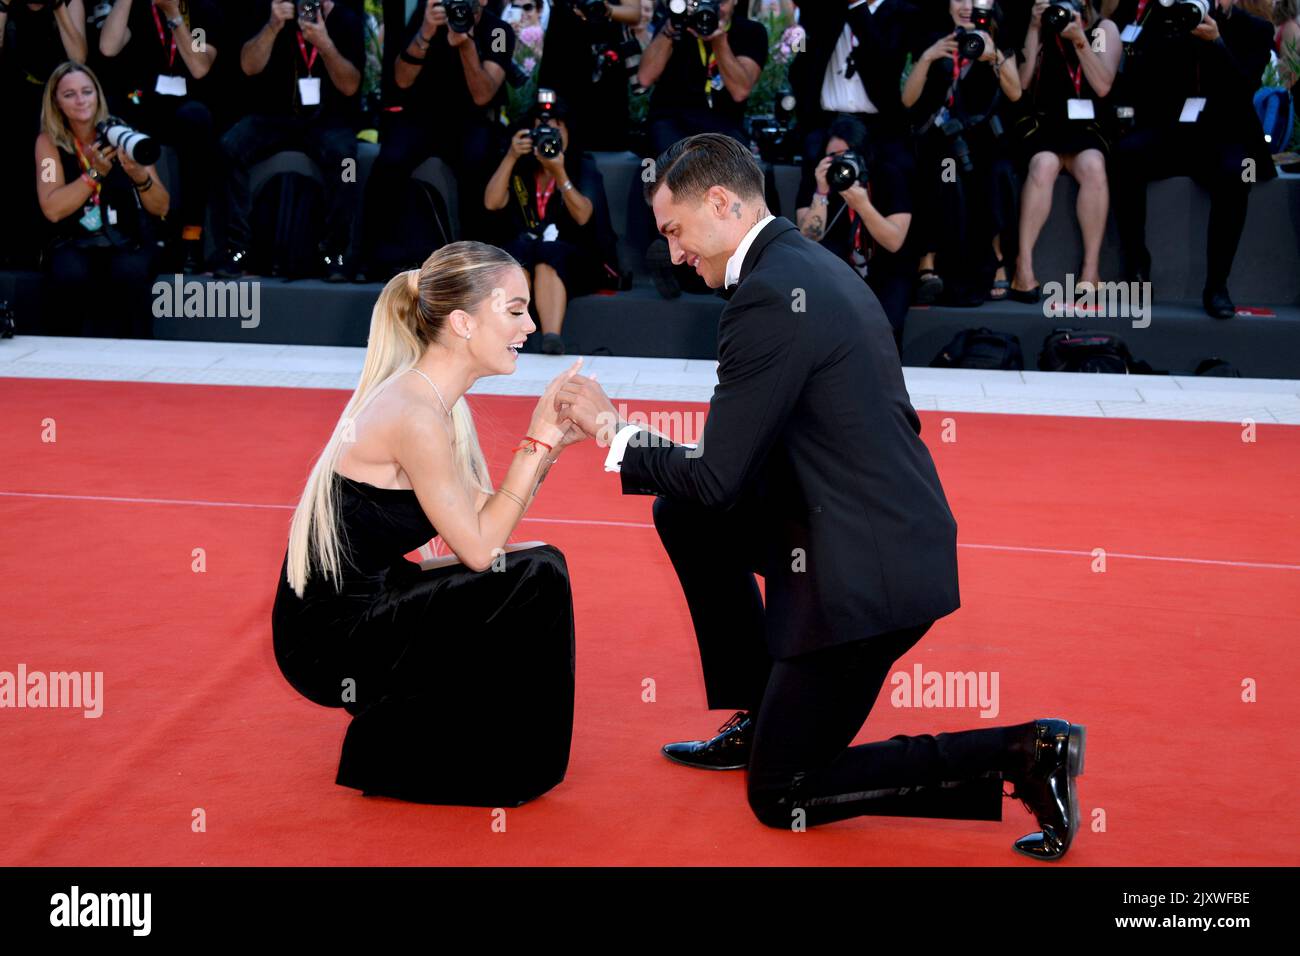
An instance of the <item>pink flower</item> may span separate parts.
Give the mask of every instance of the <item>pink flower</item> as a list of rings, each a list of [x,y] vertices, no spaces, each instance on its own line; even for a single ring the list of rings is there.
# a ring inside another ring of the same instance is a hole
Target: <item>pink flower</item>
[[[524,59],[522,63],[522,68],[530,77],[538,63],[535,57],[529,56]]]
[[[540,26],[536,25],[530,25],[522,29],[519,33],[519,40],[528,47],[535,49],[539,47],[543,39],[543,32]]]
[[[789,46],[791,50],[798,49],[806,49],[806,35],[802,26],[796,24],[786,29],[782,37],[782,47]]]

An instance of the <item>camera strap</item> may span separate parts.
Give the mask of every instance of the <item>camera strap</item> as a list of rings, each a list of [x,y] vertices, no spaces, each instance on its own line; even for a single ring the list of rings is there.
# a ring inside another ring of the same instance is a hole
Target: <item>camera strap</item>
[[[524,184],[521,175],[515,174],[511,176],[511,185],[524,220],[526,229],[531,233],[535,233],[540,225],[540,221],[534,213],[527,188]]]
[[[150,7],[157,30],[160,42],[164,48],[168,48],[168,38],[156,4]],[[173,68],[177,50],[174,32],[170,38],[170,44],[168,60],[168,71],[170,72]]]

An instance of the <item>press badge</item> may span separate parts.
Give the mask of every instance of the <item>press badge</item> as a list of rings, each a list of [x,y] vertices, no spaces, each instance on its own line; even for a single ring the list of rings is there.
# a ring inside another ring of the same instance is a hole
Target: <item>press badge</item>
[[[1127,44],[1135,42],[1141,34],[1143,27],[1135,23],[1130,23],[1121,33],[1121,39],[1123,43]]]
[[[107,206],[107,220],[109,225],[115,226],[118,220],[117,211],[111,206]]]
[[[79,221],[82,226],[88,231],[92,232],[97,231],[101,228],[101,214],[98,206],[93,204],[86,207]]]
[[[155,92],[161,95],[174,96],[187,96],[186,80],[185,76],[172,76],[159,74],[157,78]]]
[[[1085,120],[1091,120],[1095,118],[1094,105],[1090,99],[1070,98],[1067,102],[1067,110],[1068,118],[1072,120],[1078,119]]]
[[[305,106],[312,106],[319,105],[321,94],[321,80],[317,77],[298,78],[298,84],[301,102]]]
[[[542,237],[542,241],[555,241],[558,237],[558,229],[555,223],[548,224],[543,232]]]
[[[1202,97],[1189,97],[1186,100],[1179,118],[1179,122],[1189,123],[1193,123],[1197,121],[1201,112],[1206,104],[1206,98]]]

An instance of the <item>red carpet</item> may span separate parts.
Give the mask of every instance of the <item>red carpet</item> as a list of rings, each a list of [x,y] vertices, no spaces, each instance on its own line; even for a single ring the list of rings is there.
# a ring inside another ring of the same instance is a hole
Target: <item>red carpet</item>
[[[707,773],[671,764],[657,753],[662,742],[708,735],[729,713],[707,712],[687,607],[650,523],[650,498],[621,496],[593,444],[571,449],[549,478],[531,516],[622,524],[522,523],[516,538],[551,540],[568,556],[577,613],[578,700],[570,774],[552,793],[506,814],[506,832],[493,832],[491,810],[417,805],[361,796],[332,782],[348,715],[303,701],[278,675],[270,646],[269,613],[292,505],[348,394],[338,391],[0,378],[3,614],[0,671],[104,671],[104,716],[93,720],[69,709],[0,709],[0,865],[694,865],[1040,865],[1012,853],[1010,841],[1035,827],[1020,803],[1007,800],[1002,824],[863,817],[796,834],[763,828],[745,805],[743,772]],[[960,526],[962,609],[938,624],[895,670],[998,671],[1001,713],[983,721],[975,709],[912,710],[890,707],[888,684],[858,740],[1063,716],[1089,726],[1088,757],[1079,797],[1088,822],[1063,865],[1294,865],[1299,826],[1283,801],[1296,785],[1300,529],[1294,479],[1300,472],[1300,429],[1263,424],[1249,445],[1237,425],[923,412],[924,428]],[[498,397],[472,401],[489,460],[501,464],[536,400]],[[430,759],[453,759],[456,746],[483,746],[465,729],[430,742]],[[1105,574],[1091,571],[1093,548],[1109,552]],[[957,422],[957,442],[939,441],[944,418]],[[657,702],[640,701],[644,678],[656,680]],[[1258,703],[1242,702],[1243,681],[1257,684]],[[191,571],[196,548],[206,555],[206,573]],[[57,441],[41,441],[52,419]]]

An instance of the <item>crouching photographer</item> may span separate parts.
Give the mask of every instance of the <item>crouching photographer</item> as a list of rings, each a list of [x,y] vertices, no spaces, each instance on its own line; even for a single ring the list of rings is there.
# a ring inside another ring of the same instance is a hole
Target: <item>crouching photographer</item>
[[[502,245],[527,273],[541,331],[541,351],[547,354],[563,354],[562,326],[569,298],[596,292],[603,284],[612,236],[601,177],[593,156],[579,151],[570,152],[569,109],[551,90],[539,90],[539,102],[525,117],[485,191],[484,203],[488,211],[503,211],[511,226],[505,231],[514,237]]]
[[[1021,86],[1014,51],[999,49],[993,0],[948,0],[953,29],[938,36],[924,50],[902,89],[902,102],[915,116],[918,177],[912,231],[914,248],[921,250],[919,302],[941,300],[948,305],[971,306],[1006,297],[1009,281],[1002,250],[1011,246],[1016,190],[1013,164],[1004,147],[1002,105],[1020,100]]]
[[[1207,241],[1203,307],[1210,316],[1225,319],[1236,315],[1226,284],[1244,226],[1251,182],[1273,178],[1276,173],[1251,99],[1270,56],[1272,25],[1225,0],[1121,0],[1115,20],[1123,29],[1126,57],[1116,101],[1117,113],[1130,121],[1130,131],[1117,142],[1112,163],[1117,217],[1126,272],[1131,281],[1149,281],[1152,258],[1145,244],[1146,194],[1149,181],[1187,175],[1209,190],[1211,202]]]
[[[901,343],[902,330],[911,295],[911,258],[905,251],[912,214],[906,172],[890,162],[875,159],[868,145],[866,126],[852,116],[838,116],[825,132],[824,152],[807,159],[796,200],[796,224],[804,235],[823,244],[855,268],[875,293],[893,327],[896,343]]]
[[[41,211],[52,226],[45,262],[49,283],[47,326],[54,334],[98,335],[123,338],[149,338],[151,327],[150,293],[156,270],[158,226],[169,210],[170,198],[152,164],[159,152],[156,142],[110,117],[100,82],[86,66],[68,61],[55,69],[47,83],[41,117],[42,129],[36,140],[36,191]]]

